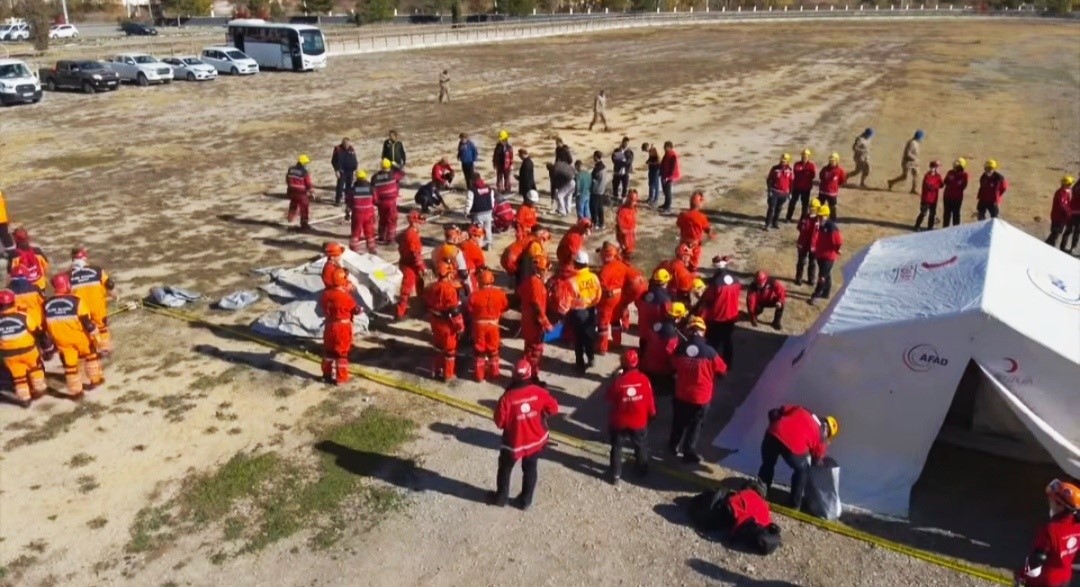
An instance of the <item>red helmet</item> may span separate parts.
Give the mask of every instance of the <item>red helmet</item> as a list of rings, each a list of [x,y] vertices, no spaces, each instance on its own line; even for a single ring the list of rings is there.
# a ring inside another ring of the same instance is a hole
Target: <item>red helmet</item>
[[[14,305],[16,297],[13,291],[6,289],[0,291],[0,308],[6,308]]]
[[[413,209],[407,216],[407,222],[410,224],[420,224],[426,221],[419,211]]]
[[[88,250],[84,247],[80,247],[78,248],[72,249],[71,254],[72,260],[80,259],[83,260],[88,260]]]
[[[53,288],[57,294],[63,294],[70,293],[71,289],[70,276],[66,273],[59,273],[50,280]]]
[[[470,237],[485,237],[485,232],[483,226],[478,224],[472,224],[468,229],[468,233]]]
[[[589,229],[592,227],[592,221],[588,218],[581,218],[577,223],[578,226],[582,228]]]
[[[12,234],[14,240],[16,244],[27,244],[31,241],[27,230],[23,227],[19,227],[14,230]]]
[[[700,191],[695,191],[692,195],[690,201],[690,207],[693,209],[700,207],[704,200],[704,194]]]
[[[323,247],[324,253],[329,257],[339,256],[344,255],[345,247],[339,243],[333,242],[326,242]]]
[[[493,272],[488,269],[484,268],[479,271],[477,278],[479,285],[484,286],[489,286],[495,284],[495,277]]]
[[[10,278],[17,278],[28,279],[30,275],[29,269],[23,264],[13,266],[9,273]]]
[[[639,359],[638,352],[633,349],[628,349],[620,356],[620,365],[625,369],[632,369],[638,367]]]
[[[523,381],[531,378],[533,374],[533,369],[531,364],[527,360],[523,359],[517,362],[514,366],[513,373],[513,378],[516,380]]]
[[[768,281],[769,276],[766,272],[762,271],[758,271],[755,275],[754,281],[755,285],[760,286],[764,286]]]

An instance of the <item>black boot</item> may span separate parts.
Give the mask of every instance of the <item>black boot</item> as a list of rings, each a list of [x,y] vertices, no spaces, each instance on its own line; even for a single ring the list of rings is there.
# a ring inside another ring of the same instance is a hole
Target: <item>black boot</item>
[[[784,308],[782,307],[778,307],[775,312],[774,319],[772,323],[772,327],[776,330],[782,330],[782,319]]]

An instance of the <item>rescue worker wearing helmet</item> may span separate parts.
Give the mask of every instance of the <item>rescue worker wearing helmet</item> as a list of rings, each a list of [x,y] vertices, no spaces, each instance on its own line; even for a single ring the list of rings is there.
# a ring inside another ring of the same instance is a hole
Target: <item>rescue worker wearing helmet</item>
[[[866,180],[870,174],[870,166],[869,161],[871,140],[874,134],[873,128],[866,128],[854,141],[852,148],[855,168],[850,178],[854,179],[856,176],[860,178],[859,188],[866,189]]]
[[[355,252],[360,252],[361,243],[364,243],[367,253],[377,254],[376,241],[377,237],[376,228],[376,211],[374,189],[365,170],[358,170],[355,174],[355,180],[346,190],[346,217],[351,220],[349,248]]]
[[[733,337],[734,328],[739,316],[739,310],[742,286],[738,279],[728,270],[729,258],[725,256],[717,256],[712,259],[713,266],[716,270],[706,287],[699,305],[699,312],[706,325],[706,339],[709,345],[719,353],[728,367],[732,366],[734,350]]]
[[[108,322],[108,301],[115,298],[115,283],[102,267],[90,264],[87,249],[82,247],[72,250],[71,268],[69,272],[72,293],[78,297],[85,303],[91,319],[97,331],[97,351],[104,356],[112,352],[111,334]]]
[[[943,181],[944,186],[943,193],[943,227],[960,224],[960,212],[965,190],[968,184],[969,176],[966,170],[967,160],[962,157],[954,161],[953,166],[946,174]]]
[[[461,241],[459,247],[465,260],[468,271],[471,284],[467,291],[473,292],[477,289],[477,283],[478,271],[487,265],[484,250],[485,250],[482,244],[485,234],[483,227],[474,223],[467,228],[467,237]]]
[[[792,195],[788,205],[786,219],[789,223],[793,220],[794,210],[797,203],[801,204],[800,219],[807,215],[814,180],[817,176],[817,167],[811,159],[812,151],[808,149],[804,149],[801,154],[800,160],[794,163],[792,167],[793,174],[792,183]]]
[[[289,199],[289,205],[287,215],[287,221],[290,225],[299,218],[301,231],[310,229],[309,218],[310,201],[314,194],[314,186],[312,178],[307,166],[311,163],[310,157],[305,154],[300,154],[296,163],[288,168],[286,175],[286,188]]]
[[[573,262],[573,271],[566,280],[561,278],[556,286],[557,310],[558,314],[565,316],[566,323],[572,330],[574,337],[575,364],[579,372],[583,373],[593,365],[597,335],[597,307],[601,298],[602,288],[599,279],[589,268],[589,256],[584,250],[578,250]]]
[[[406,152],[403,144],[398,138],[398,134],[395,129],[388,132],[388,137],[383,143],[381,153],[381,159],[390,161],[393,169],[398,170],[403,170],[406,165]]]
[[[15,248],[12,255],[8,259],[8,268],[9,272],[21,267],[26,270],[28,279],[44,292],[48,284],[49,262],[48,258],[40,247],[33,245],[29,233],[25,227],[18,227],[13,232]]]
[[[817,265],[818,279],[816,287],[809,300],[810,305],[815,304],[817,299],[828,299],[831,294],[832,281],[831,276],[834,265],[841,253],[843,239],[838,225],[829,218],[829,206],[823,205],[819,211],[819,226],[813,245],[813,254]]]
[[[923,220],[928,214],[928,230],[933,230],[936,218],[938,197],[941,190],[944,185],[944,181],[939,172],[940,162],[935,160],[930,162],[930,168],[923,178],[921,191],[920,206],[920,212],[915,221],[914,230],[917,232],[921,230]]]
[[[382,244],[391,244],[396,241],[397,231],[398,202],[400,194],[400,182],[405,173],[399,168],[395,168],[392,159],[383,158],[381,162],[379,171],[372,176],[371,183],[378,215],[378,242]]]
[[[323,246],[323,250],[325,257],[325,262],[321,274],[324,289],[328,289],[333,287],[334,279],[334,275],[338,269],[343,269],[342,258],[345,248],[341,244],[334,242],[326,242]]]
[[[988,159],[984,165],[984,173],[980,176],[977,197],[978,202],[977,207],[978,220],[985,220],[988,214],[990,218],[997,218],[1000,213],[1000,205],[1004,195],[1008,188],[1008,183],[1005,177],[998,171],[999,165],[995,159]]]
[[[523,202],[516,212],[515,219],[515,236],[517,240],[525,239],[531,232],[533,228],[539,224],[538,213],[536,207],[539,199],[539,195],[536,190],[531,190],[523,195]]]
[[[605,478],[615,486],[621,478],[623,463],[623,445],[628,442],[633,447],[638,475],[643,477],[648,474],[649,464],[648,424],[656,414],[656,406],[652,386],[648,378],[638,369],[639,359],[637,351],[629,348],[620,356],[620,370],[612,381],[606,392],[606,399],[609,406],[609,466]]]
[[[1062,249],[1072,254],[1080,242],[1080,182],[1074,182],[1071,190],[1070,209],[1070,217],[1062,237]],[[1066,247],[1066,241],[1070,241],[1067,249]]]
[[[629,307],[638,303],[649,287],[648,279],[634,266],[624,261],[626,268],[626,275],[619,300],[613,313],[612,322],[612,338],[611,343],[616,349],[622,346],[622,333],[630,328],[630,322]]]
[[[762,463],[757,476],[765,484],[767,492],[771,487],[777,460],[782,458],[793,471],[791,486],[790,507],[797,510],[801,508],[809,478],[809,470],[812,463],[820,463],[826,456],[828,443],[839,431],[838,421],[832,416],[821,417],[799,405],[784,405],[769,411],[768,416],[769,423],[761,445]]]
[[[784,206],[791,194],[794,178],[794,172],[791,166],[792,156],[788,153],[784,153],[777,164],[771,168],[766,178],[766,191],[767,209],[764,221],[764,230],[779,229],[779,220]]]
[[[410,298],[424,289],[424,277],[429,271],[423,257],[422,244],[419,228],[426,220],[419,212],[414,210],[407,215],[408,226],[399,236],[398,241],[399,257],[398,266],[402,273],[402,280],[395,315],[399,320],[405,317],[408,312]]]
[[[459,336],[466,330],[462,313],[462,306],[457,287],[453,281],[454,269],[450,263],[443,261],[436,265],[437,281],[427,286],[423,293],[423,298],[428,310],[435,354],[432,371],[434,376],[445,381],[453,380],[456,376],[456,358]]]
[[[517,288],[521,315],[521,330],[524,346],[524,359],[530,365],[532,377],[538,381],[540,372],[540,362],[543,354],[545,333],[554,329],[547,316],[548,293],[546,283],[550,266],[547,257],[541,254],[533,257],[526,262],[520,262],[522,268]]]
[[[818,198],[823,204],[827,204],[830,208],[834,220],[837,216],[837,204],[840,187],[847,181],[847,176],[845,171],[840,165],[840,158],[838,154],[834,152],[829,157],[828,164],[821,168],[819,175],[819,193]]]
[[[648,342],[641,356],[642,361],[641,369],[648,377],[656,393],[660,395],[671,395],[673,388],[674,367],[671,359],[684,336],[679,330],[678,323],[686,319],[689,311],[684,303],[676,301],[671,304],[666,314],[659,320],[653,324],[648,335]]]
[[[354,338],[353,318],[363,312],[350,292],[350,284],[346,270],[337,267],[332,273],[330,281],[331,286],[324,291],[320,298],[320,307],[324,317],[322,374],[325,382],[334,385],[345,384],[349,378],[349,356]]]
[[[497,473],[496,490],[488,493],[488,500],[491,505],[503,508],[509,500],[510,481],[514,466],[519,460],[522,464],[522,488],[520,494],[512,500],[513,505],[522,510],[528,510],[532,504],[538,477],[538,460],[549,438],[547,419],[559,413],[559,404],[544,387],[535,383],[536,376],[528,359],[522,359],[515,364],[511,382],[497,402],[493,415],[494,424],[502,431]]]
[[[30,281],[25,266],[16,266],[11,271],[8,289],[15,294],[16,307],[19,312],[26,316],[27,325],[31,334],[37,342],[45,360],[52,359],[55,349],[46,332],[45,325],[44,308],[45,298],[43,290],[34,283]]]
[[[493,167],[496,173],[495,190],[504,194],[512,193],[511,179],[513,174],[514,151],[509,139],[509,134],[505,129],[498,132],[498,141],[493,150]]]
[[[679,230],[680,240],[688,246],[690,253],[686,266],[691,272],[696,271],[699,265],[703,242],[706,237],[713,238],[711,227],[708,217],[701,211],[704,201],[704,194],[699,190],[690,195],[690,208],[680,213],[676,220],[676,225]]]
[[[55,294],[44,303],[45,323],[49,336],[56,346],[64,372],[67,393],[73,399],[81,399],[85,390],[92,390],[105,382],[97,348],[96,337],[97,333],[86,303],[72,293],[69,274],[61,273],[53,277],[51,281]],[[89,383],[84,386],[83,368]]]
[[[758,271],[753,281],[747,290],[746,301],[747,312],[752,326],[756,327],[758,323],[758,318],[766,308],[774,308],[774,315],[771,327],[779,331],[782,327],[782,318],[786,304],[786,290],[779,279],[771,278],[765,271]]]
[[[1080,488],[1076,484],[1055,479],[1048,484],[1045,490],[1049,507],[1049,520],[1037,531],[1032,549],[1025,560],[1024,566],[1016,571],[1014,585],[1029,587],[1068,587],[1072,579],[1074,562],[1080,549]]]
[[[41,356],[34,338],[28,326],[26,316],[17,310],[15,293],[5,289],[0,291],[0,355],[7,370],[12,376],[15,397],[22,407],[29,407],[31,401],[43,395],[47,390],[47,386]]]
[[[795,277],[794,282],[796,286],[801,285],[804,269],[807,269],[807,278],[806,283],[813,285],[816,281],[816,264],[812,254],[819,226],[819,214],[822,208],[821,202],[815,198],[811,202],[807,212],[799,221],[797,226],[798,234],[796,242],[797,259]]]
[[[648,340],[653,330],[654,325],[668,315],[673,302],[668,287],[672,278],[670,273],[667,269],[658,268],[653,273],[647,290],[636,303],[638,318],[638,327],[639,349],[644,357],[647,349]]]
[[[599,337],[597,348],[599,355],[608,352],[613,333],[612,326],[613,321],[619,321],[614,312],[621,299],[623,287],[626,281],[629,265],[619,257],[619,247],[607,240],[597,251],[601,254],[603,264],[598,275],[601,287],[601,295],[597,310],[597,325]]]
[[[1073,237],[1073,247],[1075,247],[1076,241],[1080,236],[1071,230],[1073,222],[1072,199],[1074,191],[1075,179],[1071,176],[1067,175],[1061,178],[1059,189],[1053,194],[1050,218],[1051,224],[1051,232],[1045,242],[1051,246],[1057,246],[1058,237],[1066,230],[1070,230],[1062,240],[1060,250],[1065,251],[1069,250],[1066,244],[1069,239],[1069,232]]]
[[[478,288],[468,299],[468,314],[472,322],[472,333],[475,356],[475,378],[480,383],[487,378],[498,378],[500,374],[500,349],[501,345],[500,320],[509,308],[509,301],[505,291],[495,286],[495,274],[485,266],[478,269]]]
[[[675,383],[672,428],[668,443],[668,450],[673,455],[681,454],[684,462],[692,464],[700,463],[701,458],[695,450],[708,408],[712,400],[717,378],[727,374],[727,367],[720,355],[709,345],[705,337],[706,325],[702,318],[696,316],[689,319],[687,336],[675,350],[672,359]]]
[[[910,176],[911,182],[911,188],[910,193],[913,195],[919,195],[917,189],[919,161],[919,156],[921,141],[926,135],[922,130],[916,130],[913,136],[905,145],[901,163],[901,172],[899,176],[888,181],[888,188],[891,192],[895,184],[903,182]]]

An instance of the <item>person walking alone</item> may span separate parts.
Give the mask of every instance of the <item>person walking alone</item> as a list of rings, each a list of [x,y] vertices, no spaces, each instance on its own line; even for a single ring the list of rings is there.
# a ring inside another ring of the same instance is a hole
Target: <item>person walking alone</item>
[[[448,70],[444,69],[439,76],[439,91],[438,102],[441,103],[450,101],[450,92],[449,90],[450,78]]]
[[[858,176],[860,180],[859,186],[862,190],[866,188],[866,180],[870,174],[870,166],[869,162],[870,150],[870,141],[875,132],[872,128],[866,128],[854,141],[852,148],[855,168],[850,177],[851,180]],[[804,210],[806,205],[804,202]]]
[[[608,123],[605,115],[606,105],[606,94],[604,89],[602,89],[595,95],[593,106],[593,117],[589,127],[589,131],[592,131],[595,124],[599,121],[603,123],[605,132],[609,131]]]

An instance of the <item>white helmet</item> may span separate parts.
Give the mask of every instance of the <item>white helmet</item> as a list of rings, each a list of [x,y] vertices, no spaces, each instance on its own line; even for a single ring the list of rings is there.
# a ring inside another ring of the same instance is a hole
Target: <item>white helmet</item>
[[[525,200],[532,203],[535,203],[539,201],[539,195],[537,190],[529,190],[525,196]]]
[[[576,255],[574,261],[578,264],[587,265],[589,262],[589,256],[587,252],[583,250],[579,250]]]

